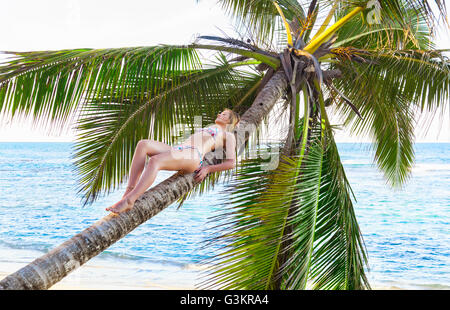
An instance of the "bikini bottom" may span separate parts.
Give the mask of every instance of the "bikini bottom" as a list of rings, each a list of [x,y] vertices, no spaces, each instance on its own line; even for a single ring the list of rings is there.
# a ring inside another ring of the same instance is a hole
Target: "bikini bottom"
[[[195,149],[198,153],[200,159],[200,163],[198,169],[200,169],[203,165],[203,156],[202,154],[197,147],[188,145],[177,145],[172,147],[177,150],[181,150],[190,148],[191,149]]]

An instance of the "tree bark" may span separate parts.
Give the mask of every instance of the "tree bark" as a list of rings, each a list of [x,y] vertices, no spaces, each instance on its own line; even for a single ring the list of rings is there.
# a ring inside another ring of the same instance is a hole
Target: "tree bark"
[[[0,281],[0,289],[47,289],[62,279],[72,271],[103,251],[140,225],[160,212],[190,190],[196,185],[193,177],[195,173],[185,174],[177,173],[146,192],[135,202],[135,206],[129,211],[116,215],[108,215],[41,257]],[[242,115],[240,124],[237,131],[237,147],[241,148],[252,132],[269,112],[284,92],[287,86],[287,81],[283,71],[277,71],[261,91],[250,108]],[[205,158],[208,164],[214,163],[214,158],[209,159]]]

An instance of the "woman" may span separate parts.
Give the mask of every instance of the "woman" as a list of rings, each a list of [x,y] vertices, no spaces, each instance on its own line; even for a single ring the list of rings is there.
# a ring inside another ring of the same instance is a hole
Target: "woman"
[[[200,182],[211,172],[221,171],[234,168],[236,164],[235,149],[236,151],[236,141],[232,131],[238,123],[240,119],[239,115],[230,109],[226,109],[218,114],[214,125],[209,127],[200,129],[181,144],[172,147],[164,143],[152,140],[140,140],[137,145],[132,161],[127,188],[121,200],[110,207],[105,209],[116,214],[129,210],[133,207],[134,203],[153,183],[159,170],[181,171],[187,173],[196,172],[195,181]],[[226,154],[223,163],[215,165],[203,166],[203,155],[211,151],[216,148],[225,148]],[[146,156],[151,156],[144,172],[143,172],[146,160]]]

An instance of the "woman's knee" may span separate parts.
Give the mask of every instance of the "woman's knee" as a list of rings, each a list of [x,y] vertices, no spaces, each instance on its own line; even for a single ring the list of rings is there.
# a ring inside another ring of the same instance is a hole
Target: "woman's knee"
[[[136,146],[136,149],[145,149],[149,147],[150,141],[147,139],[143,139],[139,140]]]
[[[143,139],[139,141],[138,141],[136,149],[142,150],[144,152],[149,156],[153,156],[161,153],[170,150],[170,146],[167,145],[158,141],[153,140],[149,139]]]
[[[147,139],[143,139],[137,142],[136,150],[139,150],[146,153],[149,157],[150,156],[157,152],[155,143],[154,143],[155,141]]]
[[[148,160],[147,165],[148,167],[159,168],[161,164],[162,161],[160,160],[162,159],[161,155],[157,154],[158,155],[151,156]]]

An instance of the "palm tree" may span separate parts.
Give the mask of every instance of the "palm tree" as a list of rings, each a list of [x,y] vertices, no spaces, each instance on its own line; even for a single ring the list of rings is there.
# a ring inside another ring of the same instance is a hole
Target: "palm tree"
[[[305,5],[293,0],[220,0],[224,10],[236,18],[237,23],[252,34],[252,40],[205,36],[189,46],[159,46],[112,49],[85,49],[32,52],[8,52],[16,57],[0,67],[0,108],[12,118],[19,114],[32,115],[37,122],[55,128],[74,121],[78,130],[74,156],[85,206],[95,201],[100,193],[116,189],[127,175],[135,145],[141,138],[152,138],[171,143],[178,136],[175,125],[184,123],[193,128],[195,115],[202,115],[205,122],[211,122],[218,111],[228,106],[242,114],[241,130],[237,131],[239,152],[248,148],[248,139],[282,96],[289,119],[286,137],[279,141],[282,148],[279,164],[274,170],[263,170],[264,159],[244,158],[236,171],[236,177],[228,186],[230,197],[227,209],[218,217],[220,234],[211,240],[221,248],[211,261],[212,267],[201,287],[228,289],[302,289],[308,287],[319,289],[370,289],[365,273],[367,258],[362,238],[353,209],[352,191],[345,175],[333,134],[334,127],[327,114],[341,116],[344,125],[357,134],[368,134],[372,137],[376,162],[390,184],[400,186],[408,179],[414,158],[413,145],[414,111],[428,111],[435,113],[449,95],[449,63],[442,50],[436,50],[431,40],[431,34],[438,19],[429,8],[435,3],[441,16],[446,16],[444,3],[413,0],[368,1],[346,0],[336,1],[314,0]],[[108,216],[22,269],[0,281],[0,288],[47,288],[178,199],[180,205],[187,198],[213,188],[220,176],[212,175],[200,185],[194,183],[192,174],[177,174],[144,193],[131,211],[116,217]],[[215,61],[207,63],[197,55],[199,50],[217,51]],[[220,161],[218,154],[209,154],[208,164]],[[326,14],[318,30],[315,24],[322,13]],[[201,40],[215,44],[200,44]]]

